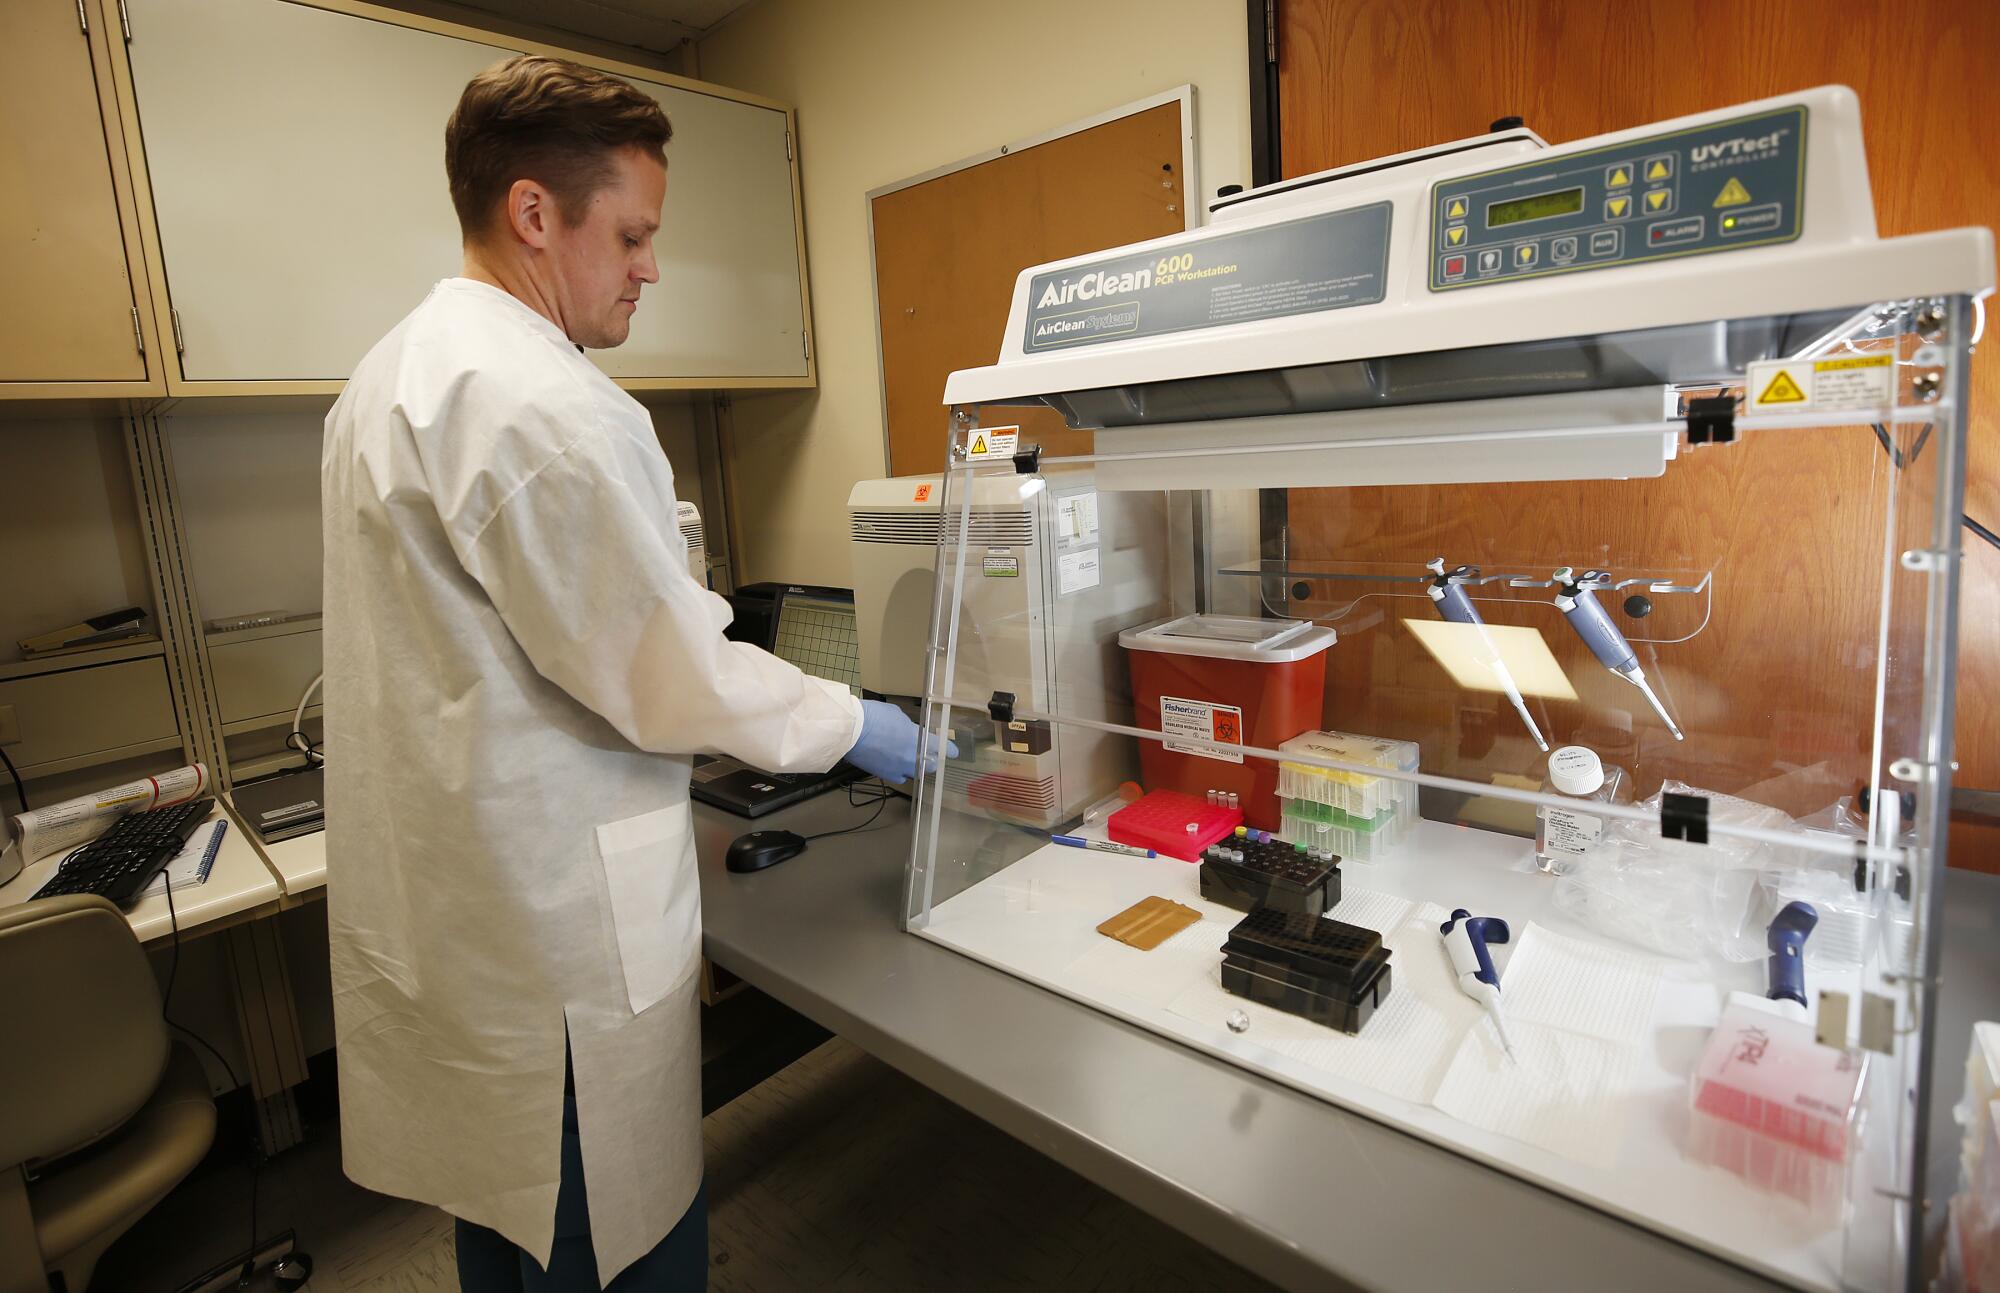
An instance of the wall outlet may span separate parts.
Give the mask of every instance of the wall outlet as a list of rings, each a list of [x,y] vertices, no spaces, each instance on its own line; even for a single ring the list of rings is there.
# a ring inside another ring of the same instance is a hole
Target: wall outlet
[[[12,705],[0,705],[0,745],[19,744],[22,739],[15,709]]]

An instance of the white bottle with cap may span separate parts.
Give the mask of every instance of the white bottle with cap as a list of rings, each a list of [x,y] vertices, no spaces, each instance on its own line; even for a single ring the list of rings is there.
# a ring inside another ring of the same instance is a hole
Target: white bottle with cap
[[[1604,764],[1596,752],[1582,746],[1562,746],[1551,753],[1541,790],[1579,802],[1576,808],[1545,805],[1537,809],[1536,865],[1539,871],[1554,875],[1565,874],[1581,860],[1600,853],[1606,818],[1583,807],[1592,803],[1621,803],[1629,801],[1630,781],[1624,768]]]

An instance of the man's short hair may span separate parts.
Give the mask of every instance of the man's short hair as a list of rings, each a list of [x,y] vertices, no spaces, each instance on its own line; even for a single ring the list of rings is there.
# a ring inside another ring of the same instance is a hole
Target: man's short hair
[[[591,197],[613,180],[615,152],[636,146],[664,162],[664,147],[673,134],[669,119],[654,99],[620,78],[560,59],[522,54],[483,71],[468,83],[445,128],[445,161],[451,195],[465,241],[477,240],[495,223],[500,203],[516,181],[528,177],[552,191],[563,221],[572,226],[581,221]]]

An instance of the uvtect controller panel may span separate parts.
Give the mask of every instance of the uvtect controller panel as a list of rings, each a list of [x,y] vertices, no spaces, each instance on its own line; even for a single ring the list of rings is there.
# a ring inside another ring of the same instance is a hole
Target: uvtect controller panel
[[[1429,285],[1433,292],[1791,241],[1801,230],[1807,109],[1801,106],[1446,180],[1433,185]]]

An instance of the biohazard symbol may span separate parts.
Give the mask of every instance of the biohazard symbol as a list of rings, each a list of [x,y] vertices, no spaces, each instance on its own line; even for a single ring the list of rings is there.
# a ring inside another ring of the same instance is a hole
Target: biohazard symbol
[[[928,502],[932,492],[932,485],[927,483],[917,485],[915,490],[914,501],[918,503]]]
[[[1216,742],[1224,744],[1240,744],[1242,740],[1239,716],[1233,712],[1218,710],[1212,714],[1212,728],[1213,738]]]
[[[1716,208],[1721,208],[1749,203],[1752,199],[1750,194],[1737,178],[1731,177],[1712,204]]]
[[[1798,403],[1807,402],[1806,394],[1787,371],[1781,369],[1757,399],[1757,405]]]

